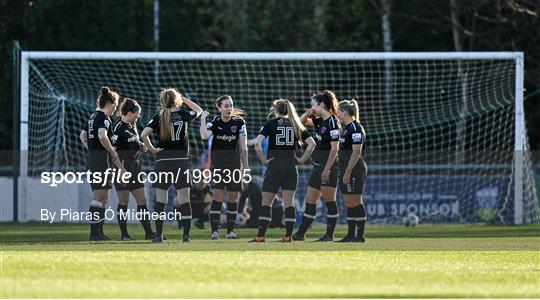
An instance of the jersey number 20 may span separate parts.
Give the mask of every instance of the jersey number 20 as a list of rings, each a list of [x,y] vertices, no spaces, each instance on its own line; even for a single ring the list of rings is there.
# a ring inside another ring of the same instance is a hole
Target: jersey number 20
[[[285,146],[283,145],[289,146],[293,146],[294,144],[294,132],[292,127],[277,127],[278,132],[276,136],[276,145],[281,146]]]

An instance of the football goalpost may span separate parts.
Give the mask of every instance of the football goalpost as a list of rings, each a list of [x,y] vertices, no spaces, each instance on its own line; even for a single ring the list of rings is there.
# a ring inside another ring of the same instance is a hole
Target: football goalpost
[[[517,224],[530,223],[540,218],[527,137],[523,103],[524,56],[522,52],[331,53],[226,53],[184,52],[180,53],[140,52],[48,52],[22,51],[20,59],[20,171],[18,186],[18,221],[35,220],[41,206],[84,208],[75,201],[89,201],[81,190],[90,188],[73,185],[53,188],[39,182],[40,172],[84,171],[86,153],[77,136],[94,108],[99,86],[107,85],[124,97],[136,99],[142,104],[141,128],[157,110],[159,89],[166,87],[174,87],[212,113],[217,113],[213,103],[219,95],[231,94],[237,105],[245,110],[249,138],[253,138],[266,119],[270,102],[278,98],[287,98],[293,101],[300,112],[310,106],[310,96],[315,92],[327,89],[335,91],[339,99],[355,99],[359,100],[361,121],[367,132],[365,148],[369,171],[364,197],[370,221],[390,222],[412,212],[419,215],[422,221],[432,223],[455,222],[500,222]],[[199,139],[198,126],[196,122],[190,126],[192,166],[197,167],[197,159],[205,154],[206,144]],[[144,156],[144,166],[151,167],[151,156]],[[252,164],[257,165],[252,155]]]

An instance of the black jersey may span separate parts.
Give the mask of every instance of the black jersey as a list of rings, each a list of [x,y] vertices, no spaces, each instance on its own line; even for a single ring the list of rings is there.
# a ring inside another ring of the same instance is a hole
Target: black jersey
[[[120,120],[114,124],[113,129],[113,136],[111,140],[114,147],[116,147],[116,150],[122,160],[137,160],[139,157],[139,137],[137,129],[134,123],[126,123]]]
[[[86,124],[85,131],[87,131],[88,138],[87,142],[89,151],[101,150],[105,150],[105,149],[99,140],[98,132],[101,127],[107,130],[107,135],[111,140],[112,136],[112,132],[111,127],[112,123],[110,118],[106,114],[101,111],[95,111],[90,117]]]
[[[227,123],[223,121],[220,116],[215,116],[207,125],[207,129],[212,131],[213,138],[211,144],[212,164],[219,164],[223,163],[228,164],[238,164],[240,161],[240,156],[238,144],[239,138],[241,136],[247,136],[245,121],[241,118],[233,116]]]
[[[275,157],[282,158],[294,158],[295,152],[299,146],[298,139],[295,134],[293,126],[288,118],[278,117],[268,121],[260,130],[259,134],[269,138],[267,158]],[[302,133],[301,140],[304,141],[310,136],[307,130],[303,130]]]
[[[358,122],[354,121],[342,127],[342,133],[340,138],[339,161],[341,167],[347,167],[350,157],[352,153],[353,145],[358,144],[363,144],[365,140],[365,132],[362,126]]]
[[[171,112],[171,138],[167,141],[163,141],[159,139],[160,125],[160,117],[159,113],[153,116],[146,126],[147,127],[152,128],[158,139],[157,147],[164,149],[156,154],[156,162],[160,160],[183,159],[187,159],[189,154],[189,140],[188,136],[187,123],[197,117],[196,112],[183,109],[180,110]]]
[[[340,131],[340,127],[338,122],[335,116],[332,115],[324,121],[321,117],[316,117],[312,119],[314,125],[316,130],[316,146],[313,155],[313,162],[318,165],[325,164],[328,158],[331,147],[331,141],[339,141]]]

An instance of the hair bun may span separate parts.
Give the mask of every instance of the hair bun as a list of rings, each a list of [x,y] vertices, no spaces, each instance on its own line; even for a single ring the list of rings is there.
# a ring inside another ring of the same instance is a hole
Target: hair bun
[[[101,87],[100,92],[101,90],[101,94],[105,95],[109,93],[110,93],[110,91],[109,87]]]

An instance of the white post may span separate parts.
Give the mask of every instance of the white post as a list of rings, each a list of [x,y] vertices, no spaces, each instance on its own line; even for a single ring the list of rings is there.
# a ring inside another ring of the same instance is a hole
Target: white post
[[[18,204],[19,210],[19,221],[27,221],[27,188],[28,166],[28,161],[29,139],[28,135],[29,107],[29,61],[28,54],[23,51],[21,54],[21,68],[20,73],[21,77],[20,88],[20,149],[20,159],[19,190]]]
[[[524,142],[524,136],[525,132],[524,127],[525,124],[524,119],[523,92],[524,70],[524,60],[523,53],[521,53],[516,56],[516,61],[515,70],[516,74],[515,79],[515,136],[514,159],[514,224],[523,224],[523,172]]]
[[[153,18],[154,34],[154,51],[157,52],[159,51],[159,31],[160,33],[159,26],[159,0],[154,0],[153,7],[153,14],[154,20]],[[160,76],[160,63],[157,59],[154,63],[154,79],[155,83],[159,88]]]

